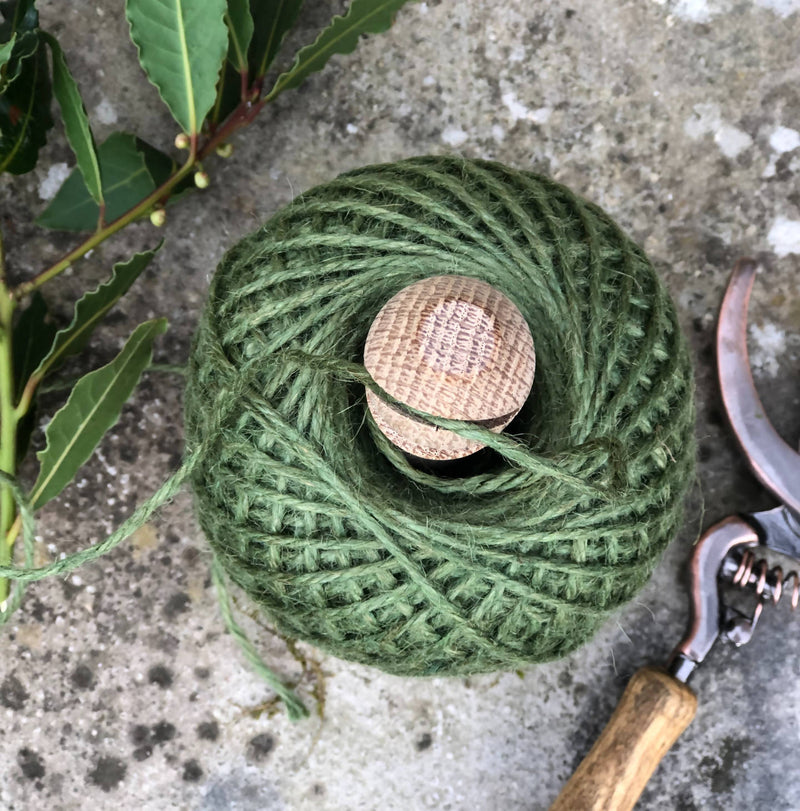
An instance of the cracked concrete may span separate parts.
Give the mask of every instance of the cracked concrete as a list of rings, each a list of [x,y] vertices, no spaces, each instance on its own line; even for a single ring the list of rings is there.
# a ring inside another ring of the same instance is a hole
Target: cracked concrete
[[[66,578],[37,583],[3,637],[0,681],[0,805],[16,809],[365,809],[545,809],[599,732],[634,669],[663,660],[682,633],[687,614],[685,563],[700,526],[734,511],[772,505],[744,465],[725,425],[715,387],[712,342],[716,309],[733,259],[746,252],[763,263],[752,306],[754,371],[776,426],[792,444],[800,435],[800,11],[797,0],[564,0],[409,4],[388,34],[372,38],[266,110],[254,126],[236,137],[234,158],[211,165],[212,187],[170,209],[164,250],[128,295],[75,368],[84,371],[111,357],[137,322],[166,314],[172,327],[158,347],[158,359],[177,363],[185,358],[210,275],[224,250],[299,192],[360,164],[453,151],[545,172],[606,208],[650,254],[673,294],[697,363],[700,482],[688,502],[686,524],[640,597],[610,621],[594,641],[565,660],[517,673],[467,679],[401,680],[300,647],[297,659],[254,618],[246,621],[261,649],[286,677],[299,678],[305,697],[324,673],[325,715],[294,726],[268,703],[269,694],[224,632],[209,579],[207,551],[185,495],[113,553]],[[800,740],[800,636],[786,608],[767,611],[754,641],[740,651],[719,645],[692,682],[700,698],[698,716],[656,773],[638,807],[647,811],[798,809],[800,782],[796,751]],[[69,552],[104,537],[180,463],[181,383],[176,377],[150,374],[74,487],[42,515],[38,530],[42,559]],[[100,140],[115,129],[128,129],[167,149],[176,130],[138,66],[118,0],[38,0],[43,25],[58,36],[82,88]],[[34,174],[0,181],[0,211],[12,272],[23,278],[74,245],[74,236],[39,231],[30,224],[71,155],[59,132],[53,135]],[[45,292],[54,314],[63,320],[83,287],[104,277],[112,263],[160,238],[148,224],[138,224],[103,246]],[[310,3],[294,43],[308,40],[340,2]],[[52,394],[42,405],[45,415],[61,402]]]

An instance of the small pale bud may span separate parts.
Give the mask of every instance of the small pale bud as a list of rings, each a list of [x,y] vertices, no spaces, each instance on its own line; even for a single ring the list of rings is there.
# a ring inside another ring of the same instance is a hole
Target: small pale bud
[[[216,153],[219,157],[224,158],[228,158],[232,155],[233,151],[233,144],[229,143],[224,143],[216,146]]]
[[[209,185],[210,181],[209,177],[207,173],[203,171],[197,171],[194,176],[194,181],[196,186],[201,189],[206,189]]]
[[[165,225],[166,219],[166,211],[162,208],[153,210],[150,214],[150,220],[152,224],[156,227],[161,227]]]
[[[185,150],[189,148],[190,144],[190,139],[186,133],[179,133],[175,138],[174,144],[177,149]]]

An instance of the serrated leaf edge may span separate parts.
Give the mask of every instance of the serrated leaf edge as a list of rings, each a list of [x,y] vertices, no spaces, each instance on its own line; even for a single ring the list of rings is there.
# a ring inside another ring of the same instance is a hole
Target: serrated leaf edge
[[[40,379],[44,377],[49,369],[62,358],[69,354],[68,347],[85,334],[86,329],[91,329],[111,310],[149,264],[163,245],[163,239],[155,248],[150,250],[136,253],[128,261],[115,263],[112,269],[112,276],[92,290],[87,292],[75,303],[72,320],[68,325],[56,333],[50,350],[37,367],[32,376]],[[108,288],[114,284],[118,277],[118,274],[138,260],[145,260],[143,266],[131,281],[129,286],[122,291],[119,296],[112,300],[70,336],[70,333],[77,324],[81,307],[90,302],[92,297],[101,295],[103,290]],[[57,346],[61,335],[66,335],[70,337],[63,345]]]
[[[189,58],[183,12],[182,0],[174,0],[179,24],[181,59],[183,63],[183,77],[187,93],[189,113],[188,121],[189,127],[185,130],[191,135],[197,135],[202,121],[198,121],[195,99],[194,85],[191,70],[191,62]],[[129,14],[130,0],[126,0],[125,13],[130,28],[131,38],[137,50],[138,60],[148,79],[157,89],[161,98],[170,110],[173,117],[180,126],[184,128],[184,123],[180,121],[163,94],[162,87],[151,78],[150,73],[142,59],[142,48],[133,36],[134,25]],[[220,67],[224,64],[225,57],[223,56]],[[215,86],[219,76],[218,68]],[[213,106],[213,102],[209,108]]]
[[[13,30],[11,38],[8,42],[0,44],[0,70],[2,70],[10,59],[12,55],[13,50],[16,40],[17,32]]]
[[[328,52],[328,56],[322,61],[324,66],[333,55],[345,55],[353,52],[358,45],[358,35],[367,31],[358,32],[351,47],[340,50],[336,48],[336,44],[346,38],[351,37],[356,30],[355,26],[344,29],[336,38],[331,40],[322,50],[316,50],[318,43],[341,21],[347,21],[353,12],[354,7],[357,6],[358,0],[353,0],[345,15],[335,15],[329,24],[319,34],[313,42],[299,50],[291,67],[279,75],[273,87],[265,98],[266,102],[273,99],[281,92],[289,87],[293,77],[302,70],[304,56],[316,59],[320,53]],[[385,0],[357,21],[362,28],[364,23],[390,10],[396,4],[397,0]],[[403,4],[409,0],[402,0]]]

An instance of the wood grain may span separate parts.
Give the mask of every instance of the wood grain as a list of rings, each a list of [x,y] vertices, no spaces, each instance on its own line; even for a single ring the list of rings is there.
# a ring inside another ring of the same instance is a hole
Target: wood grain
[[[414,408],[437,416],[479,423],[499,433],[511,420],[523,405],[531,389],[535,368],[535,354],[530,330],[520,311],[505,295],[482,280],[454,275],[427,278],[400,291],[382,308],[371,327],[365,347],[364,364],[378,385],[398,400]],[[426,459],[457,459],[479,450],[484,445],[430,425],[396,410],[371,392],[367,392],[368,406],[379,427],[390,440],[407,452]]]
[[[600,737],[563,789],[549,811],[629,811],[633,809],[648,781],[663,757],[694,717],[698,700],[691,689],[660,669],[645,667],[636,672],[629,683],[612,717]]]

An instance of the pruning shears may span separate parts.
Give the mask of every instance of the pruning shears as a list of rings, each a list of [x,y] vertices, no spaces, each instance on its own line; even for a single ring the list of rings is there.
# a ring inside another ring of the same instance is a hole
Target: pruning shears
[[[722,303],[716,335],[718,378],[724,405],[732,430],[754,475],[781,503],[771,510],[730,516],[709,528],[697,542],[691,560],[690,619],[686,633],[663,668],[643,667],[634,674],[606,728],[566,785],[549,811],[628,811],[633,808],[655,768],[696,714],[697,698],[687,682],[719,638],[740,646],[750,641],[764,606],[786,598],[794,610],[800,600],[800,575],[797,570],[785,571],[781,565],[770,565],[758,550],[783,555],[800,563],[800,454],[785,442],[770,423],[753,382],[746,342],[747,312],[758,263],[751,259],[741,259],[735,266]],[[756,600],[751,610],[736,606],[730,595],[743,589]]]

